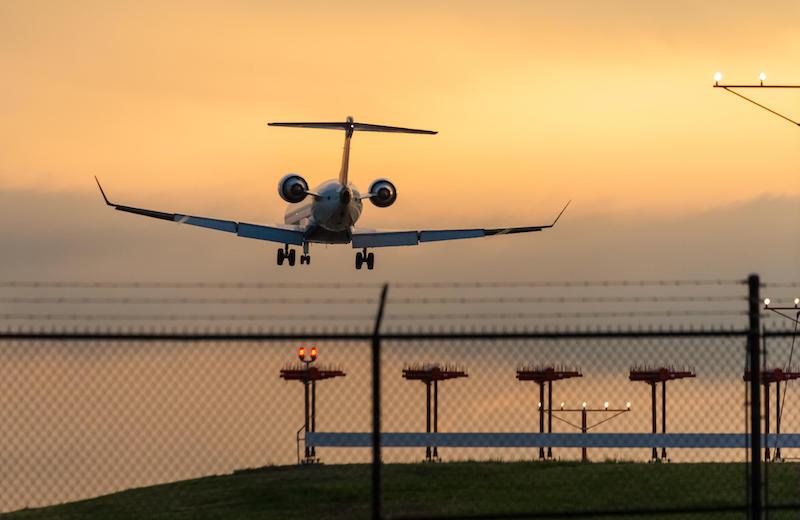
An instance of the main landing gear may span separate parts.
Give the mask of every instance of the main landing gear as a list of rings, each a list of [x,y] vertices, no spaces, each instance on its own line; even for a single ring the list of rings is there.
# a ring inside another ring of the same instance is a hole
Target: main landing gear
[[[362,265],[366,263],[368,271],[374,269],[374,253],[368,253],[366,248],[361,252],[356,253],[355,262],[355,268],[359,271],[362,267]]]
[[[296,251],[289,248],[288,243],[285,247],[277,250],[277,265],[283,265],[284,261],[288,261],[289,266],[294,266],[296,261]],[[300,255],[300,264],[310,265],[311,261],[310,253],[308,255],[308,248],[307,244],[304,244],[304,250],[302,255]]]

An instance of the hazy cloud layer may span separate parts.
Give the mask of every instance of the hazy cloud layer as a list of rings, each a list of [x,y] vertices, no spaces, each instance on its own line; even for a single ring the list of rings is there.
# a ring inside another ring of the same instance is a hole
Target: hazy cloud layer
[[[768,280],[800,279],[800,197],[764,196],[677,218],[632,214],[610,216],[586,214],[576,200],[555,229],[536,234],[422,245],[416,248],[389,248],[376,251],[377,267],[374,272],[354,271],[350,246],[312,246],[313,265],[292,268],[277,268],[274,258],[277,245],[116,212],[103,205],[101,198],[72,194],[46,194],[28,191],[7,191],[0,193],[0,232],[3,238],[0,279],[152,280],[193,280],[198,279],[312,281],[385,281],[476,279],[535,279],[716,278],[742,277],[756,271]],[[431,228],[433,223],[417,217],[392,227]],[[362,219],[367,227],[377,209],[368,207]],[[483,223],[474,217],[465,217],[462,226],[477,226]],[[501,222],[494,216],[485,225],[521,224],[525,222]],[[281,210],[276,207],[273,222],[280,222]],[[236,218],[236,209],[229,209],[224,216]],[[215,217],[219,209],[211,208],[204,214]],[[178,211],[184,208],[156,208]],[[436,203],[432,199],[418,204]]]

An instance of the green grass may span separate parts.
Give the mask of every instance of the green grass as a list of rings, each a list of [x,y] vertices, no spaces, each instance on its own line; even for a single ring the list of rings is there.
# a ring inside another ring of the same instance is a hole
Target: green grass
[[[582,463],[570,462],[460,462],[431,464],[387,464],[384,469],[384,499],[386,516],[434,514],[488,514],[637,508],[730,506],[743,504],[745,500],[745,467],[741,464],[705,463],[700,464]],[[249,519],[356,519],[369,517],[370,469],[364,465],[319,465],[270,467],[126,491],[93,499],[44,508],[20,511],[7,516],[12,519],[103,519],[107,518],[202,519],[234,518]],[[770,495],[772,503],[800,501],[799,465],[786,463],[770,465]],[[785,513],[771,517],[797,518],[797,513]],[[742,519],[741,514],[717,516]]]

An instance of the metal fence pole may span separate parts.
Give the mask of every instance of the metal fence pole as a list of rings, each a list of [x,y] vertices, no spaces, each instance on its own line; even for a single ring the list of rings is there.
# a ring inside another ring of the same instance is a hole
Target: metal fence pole
[[[311,456],[310,447],[307,439],[310,428],[309,424],[310,414],[309,389],[309,382],[306,380],[303,381],[304,391],[304,433],[305,431],[304,450],[305,462],[308,463]]]
[[[548,427],[547,429],[548,433],[552,433],[552,390],[553,382],[548,380],[548,396],[547,400],[548,404]],[[552,446],[547,446],[547,458],[550,459],[552,458]]]
[[[662,397],[661,401],[662,413],[662,434],[666,434],[667,409],[666,392],[667,384],[666,386],[666,381],[662,381]],[[662,450],[661,455],[663,461],[666,461],[667,457],[667,453],[666,448],[662,446]]]
[[[312,380],[310,384],[311,384],[311,432],[316,432],[316,380]],[[311,448],[311,454],[312,458],[316,458],[316,446],[312,445]]]
[[[652,433],[655,434],[657,433],[657,415],[656,382],[654,381],[650,383],[651,385],[651,413]],[[658,451],[655,443],[652,448],[651,455],[652,462],[658,462]]]
[[[434,392],[433,393],[433,432],[438,434],[438,380],[434,380],[433,383]],[[433,448],[433,456],[434,460],[438,459],[438,446],[434,445]]]
[[[381,403],[381,347],[380,327],[382,321],[388,288],[388,284],[384,284],[381,294],[372,337],[372,457],[372,520],[378,520],[382,519],[381,451],[381,413],[380,409]]]
[[[747,347],[749,356],[749,367],[751,376],[750,387],[750,425],[751,429],[750,446],[750,480],[749,484],[750,504],[750,520],[757,520],[761,518],[762,511],[761,488],[761,426],[760,407],[761,403],[760,388],[760,373],[761,369],[760,356],[760,277],[756,274],[751,274],[748,278],[748,302],[749,324]]]
[[[426,434],[431,432],[431,381],[425,381],[426,391]],[[431,446],[427,444],[426,449],[425,461],[431,461]]]
[[[545,407],[544,398],[544,387],[545,383],[543,381],[539,383],[539,403],[538,407],[539,421],[539,433],[544,433],[544,405]],[[545,459],[545,449],[542,445],[539,448],[539,459]]]

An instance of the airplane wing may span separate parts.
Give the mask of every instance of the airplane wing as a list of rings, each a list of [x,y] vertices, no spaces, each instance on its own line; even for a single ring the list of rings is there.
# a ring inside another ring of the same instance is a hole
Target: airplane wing
[[[389,231],[355,230],[352,236],[352,248],[367,248],[417,245],[422,242],[464,239],[498,235],[534,232],[554,227],[568,206],[569,201],[551,224],[536,226],[514,227],[505,228],[438,230],[406,231]]]
[[[272,227],[204,217],[163,212],[121,205],[110,202],[96,177],[95,178],[106,204],[120,211],[141,215],[149,217],[233,233],[242,237],[294,245],[302,245],[304,238],[303,230],[298,226],[292,226]]]

